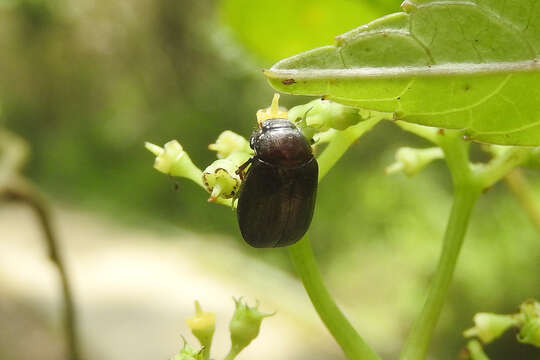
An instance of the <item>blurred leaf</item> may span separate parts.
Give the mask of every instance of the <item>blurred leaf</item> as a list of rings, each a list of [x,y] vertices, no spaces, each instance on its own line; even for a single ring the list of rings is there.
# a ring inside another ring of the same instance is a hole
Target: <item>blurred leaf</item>
[[[401,0],[358,1],[344,0],[327,1],[321,0],[299,0],[281,1],[261,0],[257,1],[245,0],[222,0],[219,5],[220,18],[231,30],[236,39],[240,41],[246,49],[258,56],[269,64],[282,58],[313,47],[327,44],[334,36],[360,24],[387,13],[397,10]]]
[[[540,145],[540,65],[537,60],[540,53],[540,5],[538,1],[516,0],[509,4],[502,0],[477,0],[466,2],[453,2],[424,0],[413,3],[406,1],[402,6],[406,12],[389,15],[337,37],[336,45],[322,47],[282,60],[266,72],[272,86],[281,91],[294,94],[321,95],[338,102],[359,107],[394,113],[394,117],[410,122],[445,128],[465,128],[473,139],[490,143],[524,145]]]

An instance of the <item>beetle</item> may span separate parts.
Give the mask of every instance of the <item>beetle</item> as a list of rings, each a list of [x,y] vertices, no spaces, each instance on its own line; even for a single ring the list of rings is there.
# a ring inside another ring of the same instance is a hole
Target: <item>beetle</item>
[[[267,119],[262,123],[261,128],[250,137],[250,146],[254,151],[254,156],[238,168],[240,173],[250,164],[239,190],[237,209],[237,217],[240,230],[245,241],[250,245],[257,248],[264,248],[288,246],[298,241],[306,232],[312,220],[315,204],[318,179],[318,165],[309,143],[301,131],[289,120],[281,118]]]

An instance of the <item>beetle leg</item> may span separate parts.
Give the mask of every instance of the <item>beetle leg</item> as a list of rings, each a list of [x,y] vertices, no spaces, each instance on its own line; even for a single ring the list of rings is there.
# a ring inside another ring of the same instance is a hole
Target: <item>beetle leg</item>
[[[251,158],[246,161],[246,162],[239,166],[237,172],[236,170],[236,174],[240,176],[240,179],[243,181],[245,175],[244,170],[244,169],[252,163],[254,158],[252,156]]]

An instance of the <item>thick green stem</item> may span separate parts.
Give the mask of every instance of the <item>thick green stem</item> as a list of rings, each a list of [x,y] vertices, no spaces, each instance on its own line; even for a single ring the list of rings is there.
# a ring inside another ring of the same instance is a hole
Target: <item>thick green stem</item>
[[[368,360],[375,360],[380,359],[376,353],[368,346],[352,326],[348,320],[340,310],[329,293],[324,284],[316,263],[310,242],[307,235],[297,243],[289,247],[291,258],[307,292],[315,308],[321,319],[349,359]]]
[[[335,303],[325,286],[319,270],[308,237],[304,236],[297,244],[289,247],[289,254],[308,294],[318,314],[323,322],[349,359],[360,360],[377,360],[381,358],[367,345]],[[382,117],[377,117],[358,124],[336,134],[323,153],[318,157],[319,169],[319,182],[329,170],[358,138],[378,123]]]
[[[424,307],[419,317],[414,324],[404,349],[400,357],[401,360],[420,360],[424,359],[427,349],[440,314],[450,285],[460,251],[471,213],[478,197],[479,193],[475,188],[468,187],[456,188],[454,196],[454,202],[451,212],[444,239],[443,247],[437,269],[426,299]]]
[[[451,282],[471,214],[475,204],[481,192],[482,187],[473,175],[470,168],[468,158],[468,145],[461,140],[458,133],[448,132],[440,142],[444,152],[447,163],[451,173],[454,185],[454,200],[446,230],[443,242],[443,246],[438,265],[427,296],[423,309],[414,324],[400,356],[400,360],[424,360],[430,341],[444,304]]]

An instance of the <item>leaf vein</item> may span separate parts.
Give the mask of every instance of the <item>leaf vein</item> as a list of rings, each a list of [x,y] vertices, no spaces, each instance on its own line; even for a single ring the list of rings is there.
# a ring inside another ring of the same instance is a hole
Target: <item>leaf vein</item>
[[[484,97],[480,99],[476,102],[467,106],[459,108],[442,111],[437,112],[415,113],[408,114],[409,116],[414,115],[412,116],[441,115],[445,115],[449,114],[463,111],[471,109],[471,110],[478,106],[482,105],[484,103],[499,93],[502,89],[505,86],[512,76],[512,74],[508,74],[492,92],[488,94]]]
[[[534,48],[528,39],[521,36],[522,30],[513,22],[502,16],[488,7],[482,6],[476,3],[468,1],[437,1],[429,3],[418,5],[418,8],[431,7],[442,5],[461,5],[474,7],[484,13],[485,16],[490,19],[495,23],[503,27],[508,28],[512,31],[517,38],[525,44],[529,52],[531,57],[534,58],[536,54],[535,53]],[[530,12],[532,17],[534,6],[534,4]],[[462,34],[464,34],[460,24],[459,24]]]
[[[478,132],[479,134],[492,135],[502,135],[520,132],[537,126],[540,125],[540,119],[530,123],[517,128],[512,130],[491,131],[486,131]]]

